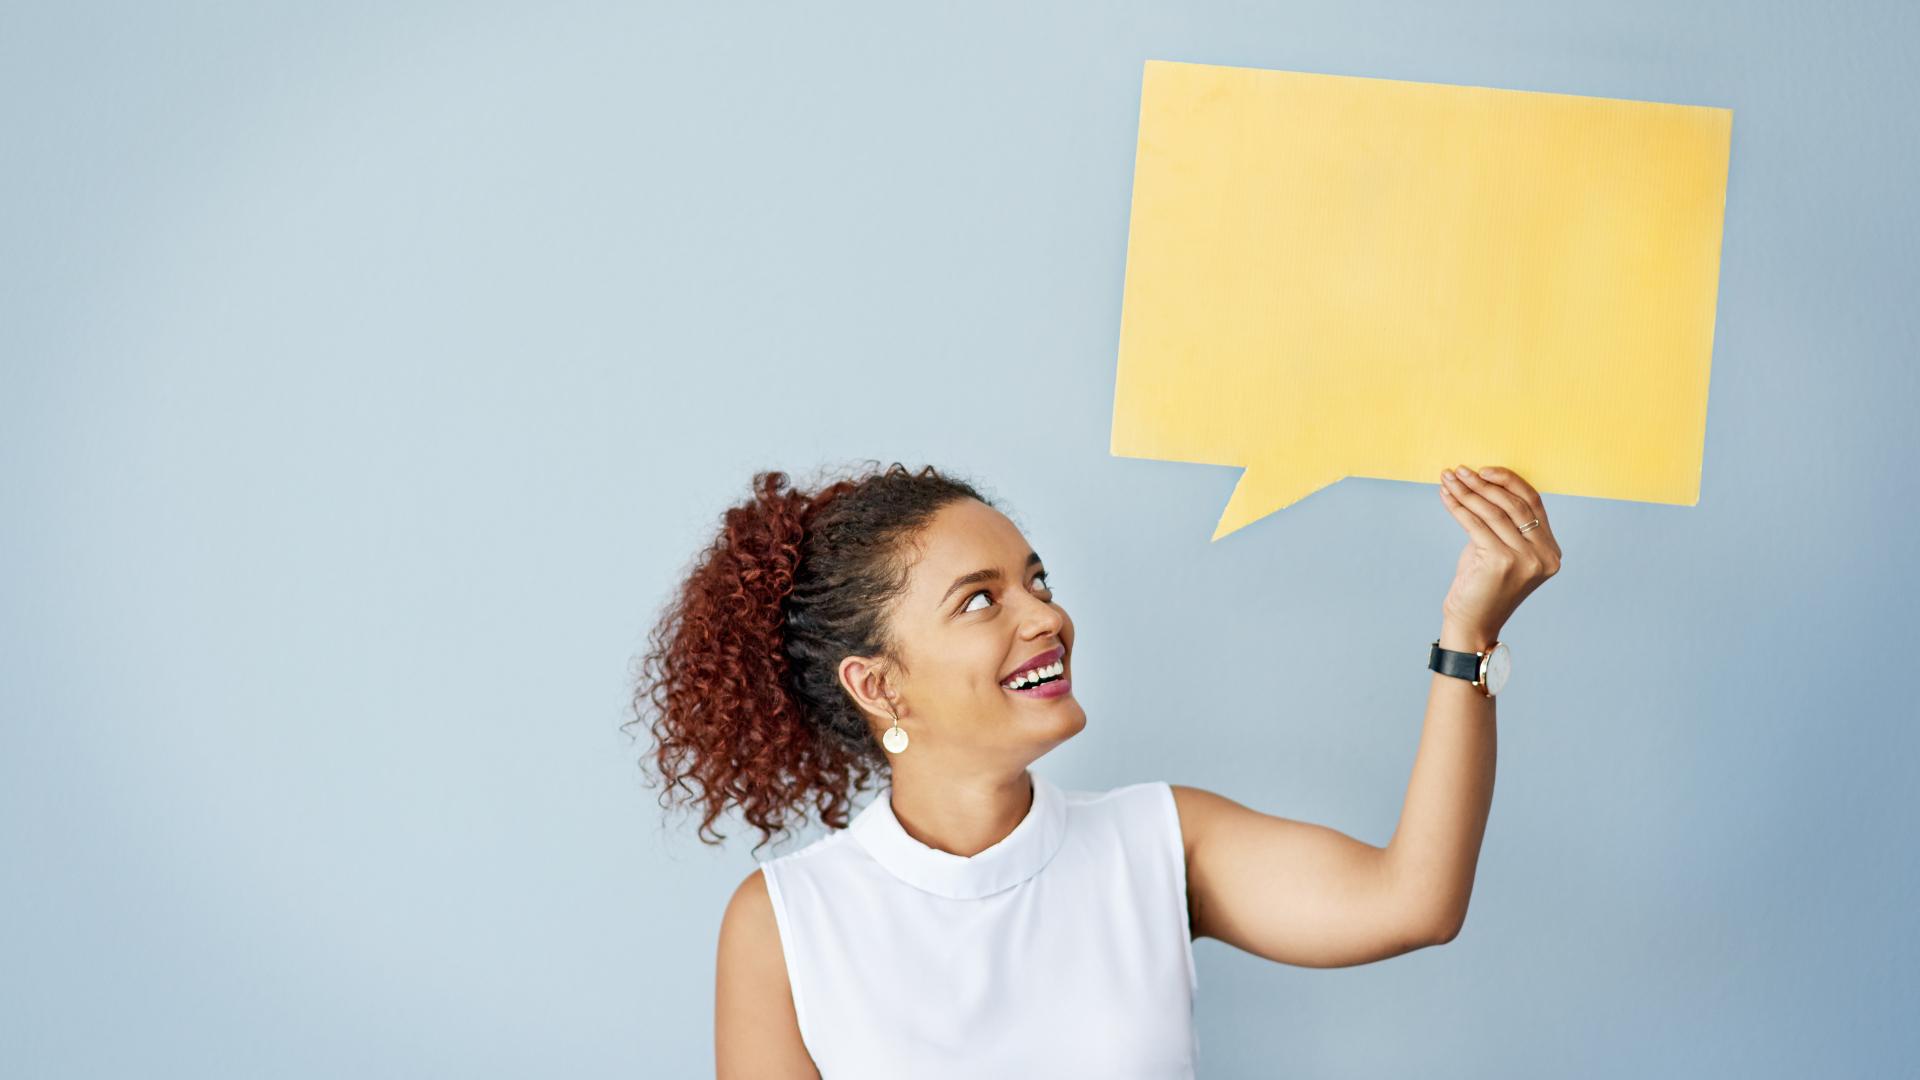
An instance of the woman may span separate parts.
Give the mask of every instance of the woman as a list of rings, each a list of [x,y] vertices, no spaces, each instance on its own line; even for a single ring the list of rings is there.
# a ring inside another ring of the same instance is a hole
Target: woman
[[[1075,626],[1053,594],[1044,562],[996,505],[963,480],[895,465],[801,493],[778,471],[755,476],[753,501],[733,509],[653,634],[636,703],[655,710],[656,762],[667,790],[687,792],[704,808],[701,836],[732,806],[768,840],[811,805],[835,831],[748,874],[724,911],[717,950],[716,1057],[719,1077],[1191,1077],[1194,1071],[1192,939],[1206,935],[1277,962],[1318,967],[1357,965],[1452,940],[1462,926],[1492,793],[1496,745],[1493,700],[1473,675],[1435,674],[1401,823],[1384,849],[1322,826],[1270,816],[1203,789],[1154,781],[1097,792],[1063,791],[1028,766],[1087,724],[1071,688]],[[1538,493],[1510,470],[1443,472],[1440,499],[1469,537],[1443,605],[1439,649],[1487,654],[1517,604],[1559,569],[1560,555]],[[888,785],[849,823],[850,796],[881,770]]]

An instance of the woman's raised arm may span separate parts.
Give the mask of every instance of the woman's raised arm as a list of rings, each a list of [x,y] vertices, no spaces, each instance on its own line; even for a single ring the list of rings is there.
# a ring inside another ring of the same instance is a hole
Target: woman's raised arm
[[[1432,679],[1421,741],[1398,825],[1387,847],[1374,847],[1330,828],[1267,815],[1205,790],[1173,785],[1187,853],[1189,904],[1193,936],[1212,936],[1267,959],[1304,966],[1335,967],[1370,962],[1454,939],[1464,924],[1493,791],[1496,756],[1495,699],[1463,679],[1435,672]],[[1444,603],[1440,647],[1468,653],[1487,650],[1519,602],[1560,569],[1561,554],[1538,492],[1514,472],[1496,466],[1477,473],[1463,468],[1442,473],[1441,500],[1469,537]]]

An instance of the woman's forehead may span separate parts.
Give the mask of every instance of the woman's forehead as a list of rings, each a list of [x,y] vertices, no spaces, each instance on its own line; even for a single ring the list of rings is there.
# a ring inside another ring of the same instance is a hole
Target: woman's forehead
[[[917,540],[921,552],[913,568],[913,592],[938,599],[959,576],[986,570],[998,570],[1018,576],[1029,559],[1030,547],[1018,528],[1003,513],[971,499],[944,506]]]
[[[943,507],[930,522],[922,537],[923,565],[941,561],[943,569],[967,562],[961,571],[982,568],[975,565],[1024,558],[1029,548],[1018,528],[1001,512],[972,499],[964,499]]]

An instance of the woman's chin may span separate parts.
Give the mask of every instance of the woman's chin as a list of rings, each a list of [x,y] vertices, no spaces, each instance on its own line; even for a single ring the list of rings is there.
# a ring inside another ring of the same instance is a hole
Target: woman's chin
[[[1018,710],[1015,717],[1023,727],[1036,732],[1044,732],[1049,741],[1057,744],[1081,732],[1087,725],[1086,711],[1070,697],[1061,699],[1045,710],[1033,709]]]

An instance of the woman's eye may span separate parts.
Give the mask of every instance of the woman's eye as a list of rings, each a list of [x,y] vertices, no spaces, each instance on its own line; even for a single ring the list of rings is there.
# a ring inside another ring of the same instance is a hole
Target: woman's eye
[[[983,589],[976,592],[969,597],[967,602],[961,610],[963,614],[978,609],[973,606],[973,600],[984,595],[991,598],[990,590]],[[1045,570],[1035,576],[1036,583],[1050,595],[1052,588],[1049,577]]]

